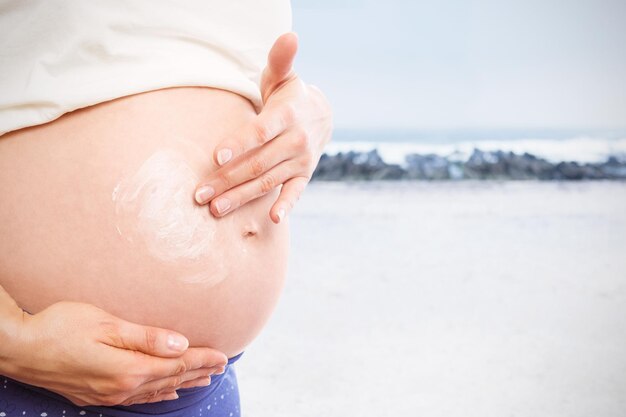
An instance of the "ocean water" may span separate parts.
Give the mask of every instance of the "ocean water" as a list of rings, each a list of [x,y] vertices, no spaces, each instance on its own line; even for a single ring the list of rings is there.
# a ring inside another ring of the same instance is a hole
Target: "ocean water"
[[[530,131],[508,130],[470,130],[448,131],[406,131],[382,130],[374,131],[340,130],[336,133],[325,151],[330,154],[352,150],[362,152],[377,149],[385,162],[403,165],[406,155],[411,153],[426,154],[434,154],[447,157],[452,160],[467,160],[475,148],[485,151],[510,151],[518,154],[529,153],[552,162],[571,161],[596,163],[606,161],[610,155],[626,161],[626,129],[617,130],[544,130]]]
[[[626,408],[626,182],[585,182],[571,183],[470,181],[459,183],[311,183],[291,216],[292,246],[289,275],[284,294],[270,323],[237,365],[244,415],[250,417],[333,416],[552,417],[625,416]]]

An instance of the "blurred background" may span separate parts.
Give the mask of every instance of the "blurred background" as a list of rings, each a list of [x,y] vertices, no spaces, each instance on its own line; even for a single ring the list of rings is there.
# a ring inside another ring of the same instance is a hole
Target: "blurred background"
[[[626,4],[623,0],[397,1],[293,1],[293,26],[301,41],[296,68],[303,79],[322,88],[334,107],[336,131],[312,181],[291,217],[292,251],[286,291],[270,323],[238,365],[245,416],[626,416],[626,103]]]

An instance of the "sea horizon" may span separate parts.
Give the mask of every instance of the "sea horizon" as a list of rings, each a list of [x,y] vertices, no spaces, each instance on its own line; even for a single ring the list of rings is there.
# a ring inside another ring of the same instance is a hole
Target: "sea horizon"
[[[327,154],[332,155],[342,152],[368,152],[376,149],[386,163],[405,165],[405,157],[410,154],[436,155],[459,161],[467,160],[475,148],[487,152],[503,151],[519,154],[528,153],[552,162],[571,161],[583,163],[604,163],[610,156],[626,161],[626,128],[482,128],[418,129],[390,128],[336,128],[332,140],[325,150]]]

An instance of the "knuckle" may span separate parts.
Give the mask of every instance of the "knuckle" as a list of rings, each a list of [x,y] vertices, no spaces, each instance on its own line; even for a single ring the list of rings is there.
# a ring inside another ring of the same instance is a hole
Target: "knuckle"
[[[265,161],[261,158],[257,157],[251,157],[248,161],[249,169],[253,176],[257,177],[263,173],[266,169],[266,165]]]
[[[108,378],[108,379],[97,381],[95,382],[85,381],[84,384],[90,391],[104,395],[110,395],[115,394],[120,392],[119,384],[117,379]]]
[[[219,172],[218,170],[217,176],[217,180],[221,183],[224,188],[222,189],[227,189],[231,188],[231,184],[232,182],[230,176],[227,172]]]
[[[158,398],[160,394],[160,393],[157,389],[146,394],[145,399],[149,402],[154,400]]]
[[[182,360],[180,360],[177,365],[175,371],[173,375],[178,376],[184,374],[186,371],[187,373],[188,368],[187,364]]]
[[[286,126],[290,125],[294,123],[296,119],[296,111],[294,106],[292,105],[285,105],[282,109],[281,114],[282,121],[284,126]]]
[[[115,346],[120,346],[123,344],[123,340],[120,334],[120,330],[118,324],[113,320],[107,319],[103,319],[99,321],[98,326],[101,336],[105,338]]]
[[[261,191],[264,194],[272,190],[276,187],[276,180],[273,175],[269,174],[265,174],[259,178],[260,183]]]
[[[269,136],[270,136],[269,128],[266,123],[260,122],[254,124],[254,129],[257,141],[259,144],[263,144],[267,142],[270,138]]]
[[[113,389],[116,393],[123,392],[129,392],[134,390],[139,386],[138,382],[134,378],[126,376],[127,377],[120,377],[116,382],[114,387],[111,387],[111,392]]]
[[[304,130],[299,130],[295,133],[293,141],[296,151],[301,152],[307,152],[309,149],[310,141],[310,137],[308,133]]]
[[[312,171],[314,167],[314,162],[308,157],[304,158],[300,158],[298,162],[299,164],[299,168],[306,172]]]
[[[68,398],[71,402],[73,404],[80,407],[88,406],[93,404],[93,401],[89,402],[78,398],[68,396],[65,398]]]
[[[182,375],[175,375],[177,376],[173,376],[169,382],[168,387],[171,388],[175,388],[179,386],[184,382],[183,379]]]
[[[154,328],[149,327],[145,327],[144,330],[144,338],[147,349],[151,352],[152,352],[156,351],[157,345],[157,341],[158,337],[157,332]]]
[[[108,406],[113,406],[122,404],[126,401],[128,401],[127,397],[119,394],[109,394],[111,395],[106,395],[102,397],[101,401],[101,405]]]

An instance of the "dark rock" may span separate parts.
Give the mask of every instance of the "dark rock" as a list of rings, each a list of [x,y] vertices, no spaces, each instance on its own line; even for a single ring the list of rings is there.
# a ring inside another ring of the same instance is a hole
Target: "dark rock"
[[[466,163],[464,169],[465,177],[473,179],[483,179],[504,178],[506,175],[506,167],[503,156],[503,152],[499,151],[495,152],[484,152],[476,148]]]
[[[414,179],[441,180],[450,178],[449,169],[450,162],[446,158],[436,155],[431,154],[427,155],[411,154],[405,157],[407,165],[407,178]]]
[[[345,168],[342,160],[343,158],[341,152],[337,155],[333,156],[328,156],[327,154],[323,154],[312,176],[312,180],[317,180],[338,181],[343,179],[345,175]]]
[[[313,175],[312,180],[338,181],[343,180],[388,180],[417,179],[421,180],[500,179],[526,180],[530,179],[551,180],[585,180],[608,179],[626,179],[626,161],[613,157],[600,164],[580,164],[576,162],[561,162],[556,165],[528,153],[520,155],[503,151],[487,152],[475,149],[467,162],[452,161],[442,156],[431,154],[427,155],[411,154],[406,156],[406,168],[393,164],[387,164],[375,150],[363,153],[353,151],[331,155],[323,154]]]
[[[598,165],[597,167],[604,177],[608,179],[626,179],[626,161],[622,161],[614,156],[610,156],[606,162]]]
[[[342,180],[371,180],[400,179],[404,178],[406,173],[403,168],[398,165],[390,165],[385,163],[376,150],[365,153],[351,151],[347,153],[339,153],[333,156],[325,154],[321,157],[317,167],[313,174],[312,179],[317,180],[335,181]]]
[[[372,180],[398,180],[406,178],[407,174],[405,170],[398,165],[388,165],[373,173],[371,177]]]
[[[556,165],[556,179],[577,180],[581,180],[585,177],[584,167],[580,166],[577,162],[562,162]]]
[[[554,165],[547,161],[527,153],[520,155],[509,152],[495,151],[497,152],[485,152],[475,149],[473,153],[465,164],[465,177],[477,179],[512,179],[516,180],[539,179],[549,179],[553,178],[555,170]]]

